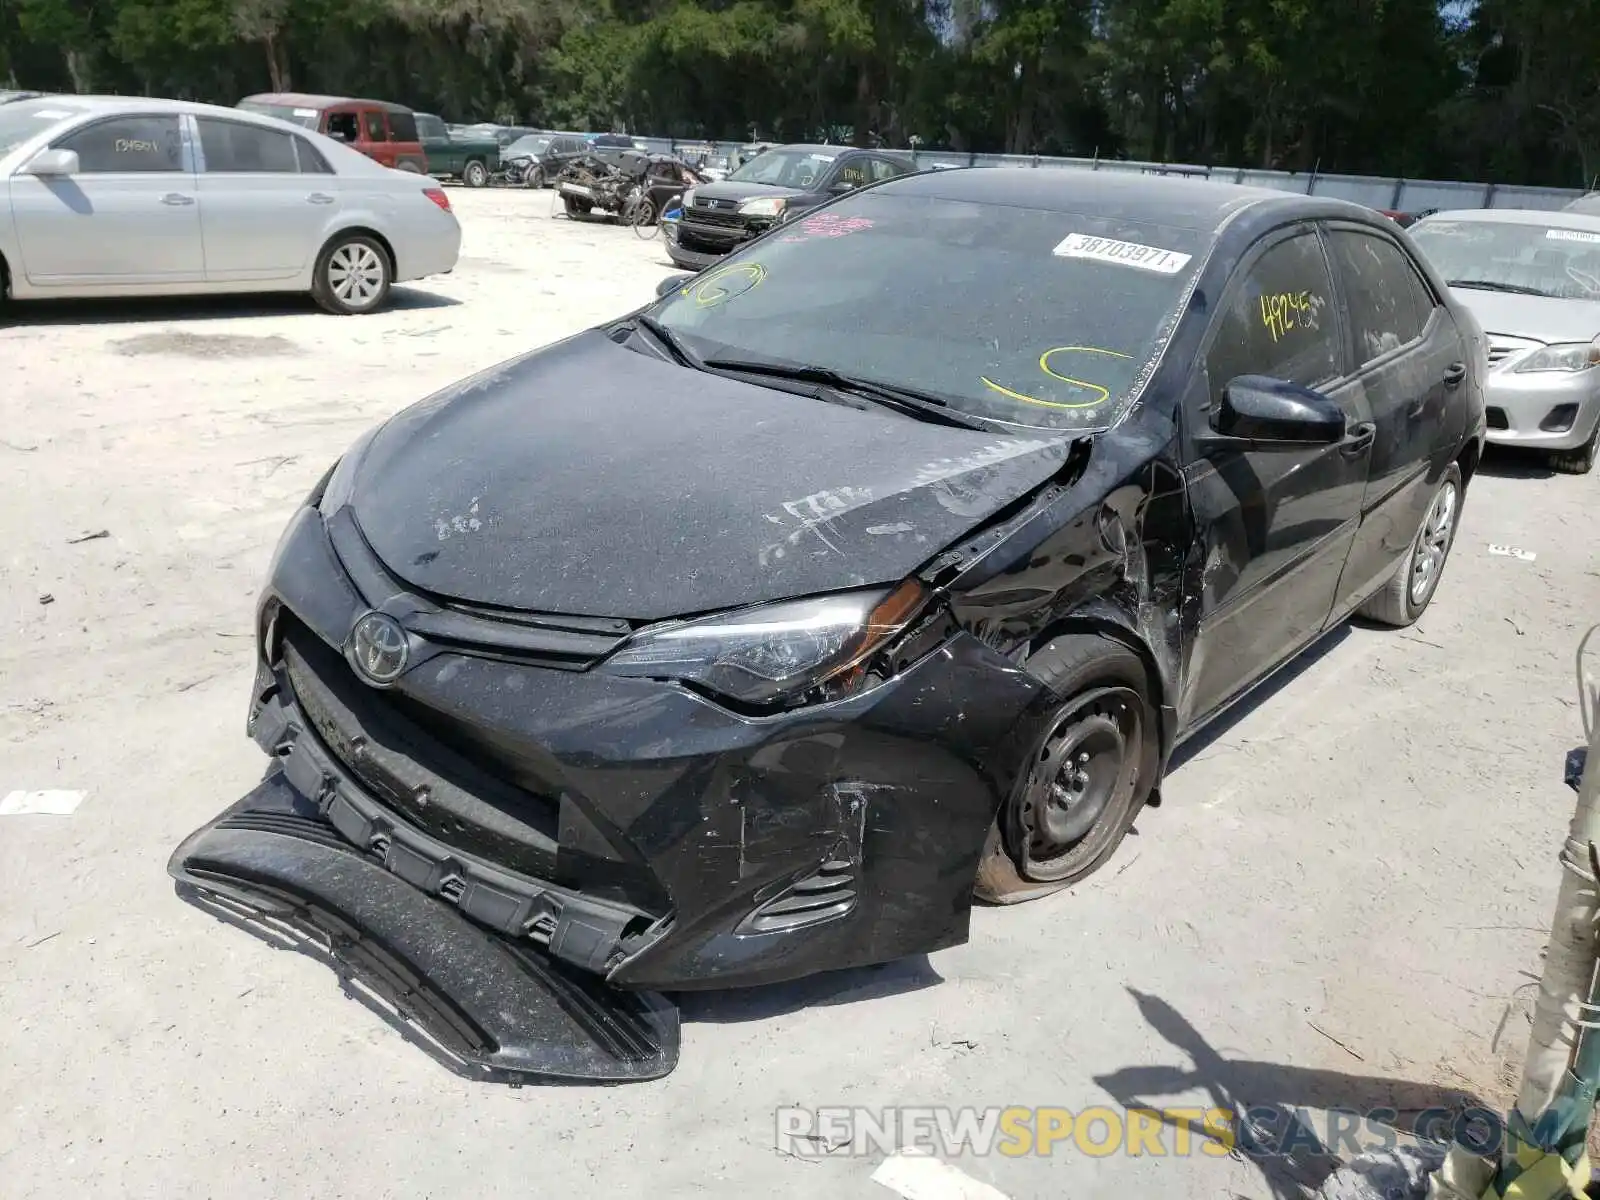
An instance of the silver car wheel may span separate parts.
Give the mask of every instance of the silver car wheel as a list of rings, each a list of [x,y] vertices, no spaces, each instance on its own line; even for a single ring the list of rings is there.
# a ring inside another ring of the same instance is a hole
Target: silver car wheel
[[[1413,605],[1420,605],[1428,598],[1440,574],[1451,543],[1458,506],[1458,487],[1453,481],[1447,480],[1439,490],[1418,533],[1413,552],[1410,587],[1410,598]]]
[[[338,248],[330,257],[326,268],[330,288],[339,301],[353,309],[365,308],[376,302],[382,292],[385,268],[375,249],[363,243],[349,243]]]

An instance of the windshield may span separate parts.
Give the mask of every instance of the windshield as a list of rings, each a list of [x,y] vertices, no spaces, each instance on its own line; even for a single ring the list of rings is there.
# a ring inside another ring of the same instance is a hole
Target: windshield
[[[289,106],[246,101],[239,103],[236,107],[242,110],[283,120],[313,130],[317,128],[320,114],[318,110],[310,108],[298,108]]]
[[[60,121],[78,115],[83,109],[52,99],[21,101],[0,106],[0,155],[5,154]]]
[[[785,226],[674,291],[650,313],[699,356],[822,367],[850,377],[922,391],[946,401],[953,412],[1035,429],[1090,430],[1108,427],[1122,415],[1170,332],[1210,236],[1192,231],[1073,214],[866,192]]]
[[[511,143],[504,152],[508,156],[523,154],[531,156],[542,154],[552,141],[550,137],[532,137],[524,136]]]
[[[1524,224],[1465,219],[1427,219],[1412,226],[1408,233],[1448,283],[1461,287],[1474,283],[1554,298],[1600,300],[1600,229],[1564,228],[1560,215],[1552,214],[1551,224]]]
[[[765,184],[794,188],[804,188],[812,185],[828,168],[837,156],[831,152],[776,149],[767,151],[746,162],[727,177],[729,181]]]

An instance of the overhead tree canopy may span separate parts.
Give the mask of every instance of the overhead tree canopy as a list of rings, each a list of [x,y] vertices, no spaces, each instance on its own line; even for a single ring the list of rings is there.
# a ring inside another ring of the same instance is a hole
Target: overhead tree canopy
[[[459,120],[484,120],[725,140],[800,139],[1034,153],[1582,186],[1600,174],[1600,0],[1242,0],[0,0],[0,76],[16,87],[168,95],[230,104],[249,92],[286,89],[379,96]]]

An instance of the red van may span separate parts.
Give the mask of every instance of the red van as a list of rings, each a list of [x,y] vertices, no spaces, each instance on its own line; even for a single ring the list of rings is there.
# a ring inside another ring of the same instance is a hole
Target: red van
[[[428,163],[411,109],[386,101],[294,93],[269,93],[249,96],[237,103],[236,108],[289,121],[346,143],[384,165],[421,174],[428,174]]]

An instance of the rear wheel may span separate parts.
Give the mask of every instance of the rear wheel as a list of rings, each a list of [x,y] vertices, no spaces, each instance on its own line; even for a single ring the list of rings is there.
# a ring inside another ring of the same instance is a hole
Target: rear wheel
[[[422,174],[422,168],[414,162],[410,161],[402,161],[397,164],[396,169],[409,173],[416,174]]]
[[[1561,473],[1580,475],[1588,474],[1593,468],[1600,453],[1600,422],[1597,422],[1595,431],[1584,445],[1572,450],[1553,453],[1550,457],[1552,468]]]
[[[388,295],[392,280],[392,273],[387,254],[380,244],[367,235],[353,234],[336,238],[325,247],[316,264],[313,288],[313,295],[318,304],[331,313],[349,315],[371,312],[381,306]]]
[[[975,880],[975,894],[990,902],[1013,903],[1048,894],[1084,879],[1110,858],[1154,788],[1156,720],[1143,661],[1124,643],[1099,635],[1072,635],[1056,640],[1031,659],[1028,668],[1045,680],[1053,693],[1062,698],[1031,747],[1012,793],[992,825]]]
[[[1358,615],[1380,624],[1398,628],[1411,625],[1421,617],[1435,593],[1457,530],[1464,493],[1464,485],[1459,466],[1452,462],[1438,484],[1423,520],[1406,554],[1384,586],[1360,607]]]
[[[471,188],[481,188],[487,185],[489,181],[489,172],[485,163],[478,160],[470,160],[463,166],[462,180],[465,185]]]

